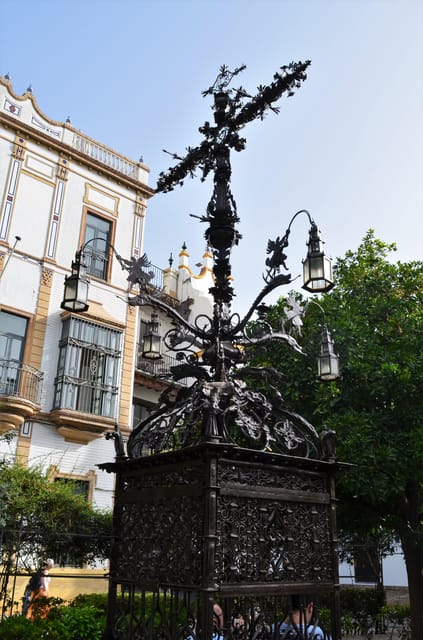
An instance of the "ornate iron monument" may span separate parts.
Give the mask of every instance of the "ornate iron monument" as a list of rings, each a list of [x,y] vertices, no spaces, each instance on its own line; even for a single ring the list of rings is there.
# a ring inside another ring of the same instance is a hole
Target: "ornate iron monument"
[[[178,353],[180,362],[172,371],[174,379],[190,378],[192,384],[164,392],[156,410],[133,430],[125,448],[118,432],[107,435],[115,440],[116,462],[101,464],[101,468],[117,474],[114,517],[114,542],[110,571],[107,640],[157,640],[267,639],[285,637],[280,625],[289,596],[310,594],[326,598],[331,613],[330,632],[333,640],[339,637],[339,596],[335,509],[335,476],[340,466],[335,460],[333,431],[319,436],[312,424],[286,406],[281,393],[281,373],[248,365],[250,349],[277,340],[285,342],[287,347],[302,351],[293,337],[283,332],[273,332],[262,314],[262,299],[277,287],[291,283],[285,262],[291,225],[296,216],[305,212],[311,225],[307,257],[304,261],[304,287],[311,292],[327,291],[333,286],[330,263],[323,251],[318,229],[307,211],[298,211],[284,235],[269,243],[263,287],[243,320],[232,310],[230,250],[242,238],[236,228],[239,219],[230,187],[230,150],[242,151],[246,142],[239,134],[241,127],[269,111],[279,112],[274,103],[284,94],[290,97],[306,77],[309,61],[280,68],[270,85],[259,87],[255,97],[229,85],[244,67],[231,72],[224,66],[204,96],[214,96],[214,126],[207,122],[199,129],[205,138],[198,147],[188,149],[184,158],[173,155],[179,164],[160,175],[156,191],[166,193],[200,168],[203,180],[210,172],[214,177],[214,190],[202,221],[208,225],[205,237],[214,257],[213,316],[198,316],[192,324],[176,311],[149,284],[148,259],[119,261],[129,272],[128,280],[135,291],[128,304],[148,305],[169,315],[175,324],[165,337],[165,344]],[[298,638],[313,638],[314,622],[301,624],[302,608],[299,623],[293,623]],[[321,354],[329,361],[333,352]]]

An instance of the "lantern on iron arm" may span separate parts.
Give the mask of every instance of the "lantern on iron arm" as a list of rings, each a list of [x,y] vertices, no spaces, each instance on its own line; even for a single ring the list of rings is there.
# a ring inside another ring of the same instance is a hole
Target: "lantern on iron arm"
[[[284,316],[286,320],[294,329],[296,327],[299,334],[301,331],[302,319],[310,305],[319,309],[323,317],[323,322],[321,326],[320,351],[317,357],[317,379],[323,382],[333,381],[339,378],[340,373],[339,368],[339,358],[334,349],[334,344],[326,322],[325,312],[321,305],[313,298],[306,300],[302,305],[291,293],[287,298],[284,310]],[[267,312],[267,306],[261,313]]]
[[[65,276],[64,293],[60,308],[70,312],[83,313],[89,309],[88,297],[90,280],[87,272],[86,257],[86,248],[93,242],[103,240],[106,249],[110,249],[113,253],[123,269],[129,271],[128,281],[132,287],[135,282],[144,289],[151,288],[151,281],[154,277],[154,273],[147,270],[151,263],[145,254],[138,260],[134,258],[127,260],[118,254],[114,246],[106,240],[96,237],[86,241],[76,253],[71,268],[71,275]],[[153,312],[143,339],[143,349],[142,356],[147,359],[156,360],[161,358],[161,337],[159,333],[159,323],[157,313]]]
[[[159,333],[159,321],[157,312],[153,312],[143,339],[142,357],[152,360],[156,360],[161,358],[161,337]]]
[[[75,259],[72,263],[71,270],[71,275],[65,277],[64,294],[61,304],[62,309],[72,312],[85,312],[89,307],[87,302],[88,298],[89,282],[86,272],[86,266],[83,260],[83,253],[82,249],[76,252]]]
[[[151,280],[154,278],[154,273],[146,270],[152,265],[145,253],[137,260],[134,256],[129,260],[122,257],[111,243],[103,238],[99,237],[95,237],[88,240],[76,251],[75,258],[72,262],[70,276],[65,276],[64,291],[63,298],[60,307],[65,310],[72,312],[84,312],[89,309],[88,298],[90,280],[87,271],[87,264],[88,256],[87,247],[92,243],[102,241],[106,250],[112,251],[122,268],[130,273],[127,279],[130,284],[137,282],[140,287],[149,289]],[[96,257],[95,250],[90,250],[90,257]],[[98,256],[103,256],[103,253],[97,253]]]

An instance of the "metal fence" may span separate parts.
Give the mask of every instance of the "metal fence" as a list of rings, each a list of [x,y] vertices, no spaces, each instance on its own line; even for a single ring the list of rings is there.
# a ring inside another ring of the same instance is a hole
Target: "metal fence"
[[[35,404],[40,404],[43,377],[43,373],[28,365],[5,359],[0,359],[0,395],[5,396],[15,396],[34,403]]]
[[[23,598],[25,590],[31,576],[41,565],[46,558],[46,551],[40,543],[40,536],[34,531],[31,537],[25,537],[24,528],[0,527],[0,620],[11,615],[22,613]],[[56,531],[56,553],[50,548],[48,555],[53,555],[55,566],[49,570],[50,583],[49,588],[49,597],[70,601],[79,594],[92,593],[106,593],[108,589],[108,568],[109,564],[107,560],[98,560],[95,564],[85,565],[66,564],[67,553],[63,553],[63,548],[67,549],[66,540],[70,532]],[[97,535],[91,535],[74,532],[70,535],[77,536],[81,543],[87,546],[99,539]],[[108,534],[104,540],[109,540]]]
[[[79,594],[102,593],[106,594],[108,590],[108,574],[105,570],[75,569],[64,567],[49,572],[50,581],[49,592],[49,597],[59,598],[68,603]],[[21,569],[9,571],[0,565],[0,585],[8,587],[3,591],[0,603],[0,621],[12,615],[21,614],[23,605],[24,592],[32,573]]]
[[[175,358],[165,354],[160,359],[154,360],[145,358],[141,355],[143,346],[141,342],[138,345],[138,354],[136,366],[138,370],[160,378],[171,379],[171,367],[176,366],[181,363]],[[188,382],[188,377],[177,381],[181,384],[186,385]]]

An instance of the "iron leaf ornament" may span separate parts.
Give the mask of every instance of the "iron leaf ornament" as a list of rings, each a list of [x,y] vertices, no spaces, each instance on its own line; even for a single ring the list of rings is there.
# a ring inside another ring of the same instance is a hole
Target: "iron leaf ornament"
[[[266,86],[262,85],[258,87],[256,95],[252,97],[241,87],[232,90],[229,86],[234,77],[246,69],[244,64],[231,72],[226,65],[221,66],[219,74],[211,87],[202,92],[203,97],[210,95],[215,96],[215,126],[206,121],[199,129],[206,139],[197,147],[188,147],[184,159],[176,154],[170,154],[175,159],[180,159],[179,164],[160,174],[156,189],[159,192],[168,192],[178,185],[182,186],[183,182],[187,176],[193,177],[197,168],[201,168],[203,181],[215,167],[216,145],[222,144],[237,151],[244,150],[247,141],[239,136],[238,131],[250,122],[258,118],[262,120],[268,111],[279,113],[279,108],[273,105],[285,92],[289,98],[301,87],[301,83],[307,78],[306,71],[312,61],[308,60],[304,62],[292,62],[288,65],[282,66],[279,71],[274,74],[273,82]]]

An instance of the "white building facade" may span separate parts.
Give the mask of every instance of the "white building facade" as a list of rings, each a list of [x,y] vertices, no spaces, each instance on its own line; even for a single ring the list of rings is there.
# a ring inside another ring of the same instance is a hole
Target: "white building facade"
[[[128,435],[134,423],[151,409],[167,382],[155,377],[157,367],[161,366],[161,373],[172,365],[166,353],[152,368],[142,357],[142,338],[152,310],[130,306],[125,301],[128,295],[127,273],[116,260],[114,250],[127,259],[142,256],[147,203],[154,192],[148,185],[149,169],[141,162],[134,162],[79,132],[68,123],[55,122],[42,113],[31,91],[17,97],[8,78],[0,79],[0,433],[13,429],[17,435],[10,444],[0,443],[0,454],[23,464],[36,465],[52,478],[73,478],[86,486],[87,496],[96,508],[112,507],[114,478],[97,468],[97,464],[113,459],[114,447],[104,436],[118,426],[124,437]],[[178,268],[156,269],[159,285],[176,307],[184,301],[189,314],[211,311],[211,299],[207,292],[213,281],[211,256],[206,250],[200,274],[196,275],[190,270],[187,250],[182,248]],[[89,281],[88,310],[81,315],[61,310],[65,276],[69,276],[76,251],[82,247]],[[162,332],[171,325],[164,318],[160,322]]]

